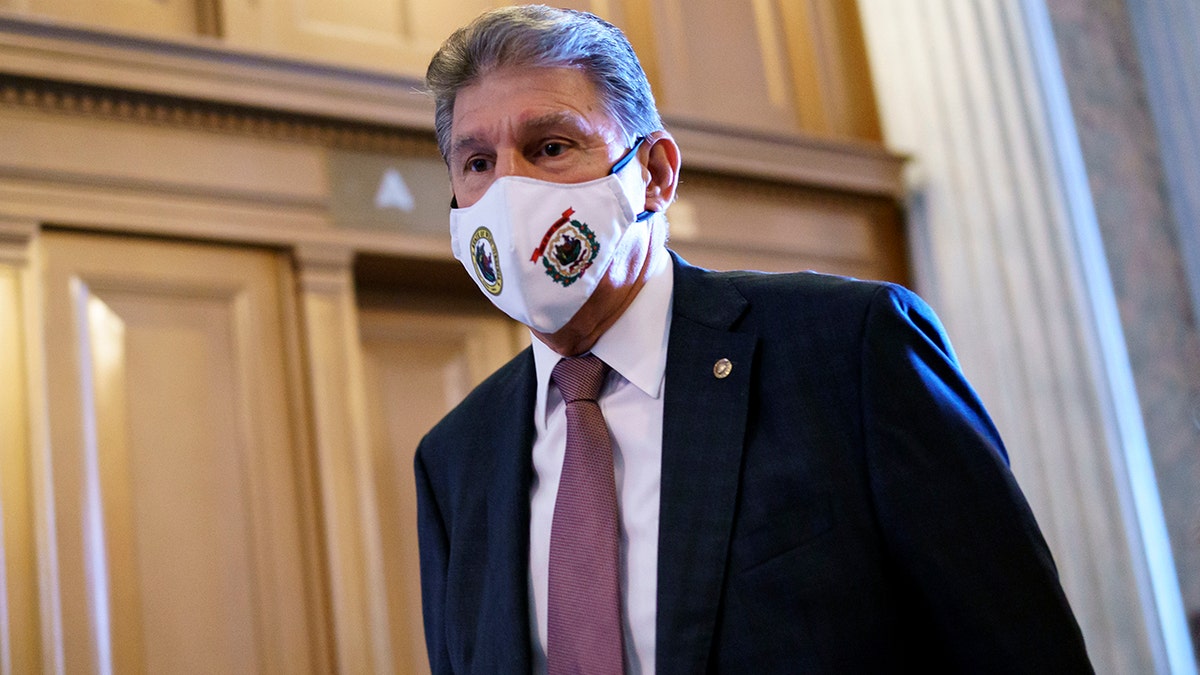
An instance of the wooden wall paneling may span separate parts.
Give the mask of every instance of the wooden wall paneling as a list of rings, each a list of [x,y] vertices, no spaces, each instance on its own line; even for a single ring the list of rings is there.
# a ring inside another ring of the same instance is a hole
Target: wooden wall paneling
[[[328,190],[321,154],[300,144],[234,133],[216,134],[202,130],[156,124],[154,118],[159,113],[149,106],[144,111],[129,110],[127,120],[117,121],[98,119],[83,115],[47,115],[14,110],[10,111],[12,127],[0,134],[0,168],[34,179],[55,178],[77,184],[93,184],[119,194],[133,188],[164,194],[205,195],[233,203],[270,199],[280,204],[314,207],[323,205],[320,199]],[[170,118],[171,112],[163,109],[162,115]]]
[[[293,56],[422,78],[429,60],[447,36],[487,9],[517,3],[492,0],[471,0],[449,3],[432,0],[317,0],[303,3],[292,0],[232,0],[221,4],[221,34],[230,45],[253,48],[264,48]],[[555,5],[589,11],[625,26],[618,17],[627,12],[632,19],[646,19],[645,0],[624,0],[620,5],[607,0],[563,1]],[[639,21],[637,25],[644,30],[649,21]]]
[[[355,294],[351,266],[351,250],[343,247],[300,246],[295,252],[304,340],[305,362],[324,532],[337,671],[344,673],[395,672],[389,627],[388,600],[376,487],[365,409],[362,360],[355,307]]]
[[[579,0],[565,5],[595,12],[621,25],[638,51],[665,114],[761,130],[801,131],[822,136],[879,141],[880,135],[862,33],[854,3],[837,0],[752,0],[746,4],[713,0]],[[210,49],[215,45],[186,39],[201,35],[216,35],[226,47],[304,62],[348,66],[361,72],[340,74],[338,80],[374,85],[365,74],[386,74],[405,78],[404,86],[418,85],[436,48],[452,31],[486,9],[506,3],[484,0],[448,3],[431,0],[225,0],[105,0],[99,3],[77,3],[66,0],[32,0],[21,8],[32,15],[64,18],[82,25],[129,31],[190,42],[189,48]],[[237,75],[216,75],[221,85],[237,89],[233,95],[253,97],[254,84],[235,82]],[[293,79],[309,69],[275,62]],[[106,66],[100,61],[81,64],[80,75]],[[245,60],[227,63],[229,73],[240,70]],[[167,76],[165,86],[177,88],[181,83]],[[165,73],[155,71],[149,75],[162,80]],[[396,109],[406,109],[414,102],[404,101]],[[282,96],[298,97],[281,87]],[[406,113],[406,124],[419,119]]]
[[[167,45],[133,41],[105,42],[91,32],[66,29],[50,31],[40,24],[0,16],[0,69],[23,77],[82,83],[77,87],[6,81],[0,74],[0,101],[35,110],[172,125],[223,133],[250,134],[257,140],[242,147],[253,150],[264,137],[307,144],[358,142],[357,148],[377,152],[411,152],[417,137],[432,130],[432,104],[414,90],[418,85],[416,78],[388,78],[349,68],[318,67],[300,62],[254,56],[250,51],[234,52],[210,45],[194,45],[184,54]],[[902,195],[900,172],[903,159],[886,151],[877,141],[826,138],[788,128],[774,130],[748,129],[737,121],[720,125],[687,105],[672,106],[666,84],[655,88],[669,125],[684,149],[686,167],[843,190]],[[644,61],[658,58],[667,65],[672,43],[671,26],[661,21],[662,6],[642,0],[625,0],[621,3],[608,3],[617,21],[645,23],[643,34],[662,39],[641,44],[633,27],[631,35]],[[312,194],[325,194],[326,187],[306,181],[307,173],[293,175],[287,166],[270,166],[264,161],[257,176],[290,176],[292,184],[309,188],[302,199],[280,193],[275,201],[287,198],[289,206],[307,209],[314,218],[322,205]],[[172,100],[171,95],[246,106],[277,113],[261,115]],[[269,208],[253,216],[267,224],[278,220]],[[297,157],[294,170],[307,172],[311,159]],[[189,164],[182,161],[159,169],[170,175]],[[125,89],[156,92],[167,96],[130,96]],[[722,89],[724,99],[738,99],[741,88]],[[202,137],[179,149],[205,148]],[[359,123],[373,124],[375,133],[359,133]],[[229,228],[221,236],[236,237],[240,228]],[[160,220],[171,222],[170,214],[157,214]],[[16,127],[0,125],[0,135]],[[674,73],[667,79],[673,84],[680,78]]]
[[[95,116],[142,117],[139,104],[158,95],[188,98],[192,103],[181,107],[178,100],[167,101],[165,117],[156,106],[143,119],[202,127],[250,130],[278,137],[312,136],[314,132],[332,132],[331,137],[361,136],[362,128],[346,130],[345,122],[364,122],[408,129],[432,129],[432,101],[418,91],[416,77],[384,76],[378,71],[368,71],[264,54],[264,48],[206,40],[186,44],[118,36],[106,31],[48,21],[39,17],[0,12],[0,95],[6,103],[17,102]],[[251,127],[243,114],[230,121],[230,110],[213,109],[219,103],[251,107],[276,113],[255,116]],[[8,75],[51,83],[56,95],[45,92],[30,100],[25,84],[7,80]],[[281,113],[315,115],[344,122],[338,129],[293,119],[281,120]]]
[[[793,92],[799,127],[817,134],[829,134],[837,129],[838,119],[830,113],[832,105],[827,96],[813,95],[828,89],[830,79],[828,71],[821,59],[822,51],[825,41],[819,32],[820,24],[814,16],[815,4],[806,0],[796,1],[780,0],[777,4],[782,29],[786,37],[787,59],[795,84]]]
[[[412,470],[414,450],[425,432],[489,374],[509,359],[521,347],[511,322],[495,313],[480,315],[376,305],[359,309],[370,434],[387,583],[387,596],[395,672],[429,672],[422,625],[415,492]]]
[[[907,284],[908,280],[903,230],[898,205],[888,197],[868,197],[761,182],[755,183],[715,175],[688,173],[681,185],[678,201],[666,212],[671,225],[670,246],[694,264],[720,269],[753,269],[778,272],[806,270]]]
[[[43,669],[40,591],[43,587],[39,559],[39,543],[45,543],[45,510],[38,507],[42,493],[37,487],[38,476],[44,476],[41,451],[44,445],[40,427],[36,421],[38,369],[31,367],[37,342],[29,338],[37,311],[35,283],[32,272],[33,241],[37,228],[34,222],[0,217],[0,673],[38,672]]]
[[[660,107],[663,88],[663,70],[660,62],[662,57],[658,44],[660,28],[655,21],[655,12],[650,0],[621,0],[609,6],[609,10],[618,12],[611,18],[606,15],[601,15],[621,27],[635,50]]]
[[[882,131],[875,94],[875,87],[857,2],[847,2],[843,0],[815,0],[818,5],[817,13],[824,28],[821,32],[823,38],[820,58],[826,63],[829,82],[823,99],[828,102],[830,113],[837,126],[838,136],[868,141],[883,147]]]
[[[125,118],[113,119],[76,110],[63,114],[0,105],[0,202],[11,215],[96,229],[232,241],[279,244],[307,236],[321,237],[328,226],[325,204],[328,187],[321,149],[290,140],[235,133],[241,128],[233,118],[227,132],[153,122],[153,111],[138,120],[135,106],[128,106]],[[112,105],[115,113],[126,106]]]
[[[222,21],[225,40],[231,45],[273,51],[320,62],[333,62],[365,69],[423,77],[430,58],[444,39],[453,31],[496,3],[485,0],[467,0],[450,3],[433,0],[312,0],[300,3],[293,0],[232,0],[222,3]]]
[[[203,34],[212,27],[204,22],[204,16],[218,0],[90,0],[86,3],[72,0],[27,0],[21,8],[32,13],[78,23],[108,28],[126,32],[172,38],[189,38]]]
[[[280,267],[273,253],[250,250],[48,231],[43,235],[46,339],[55,534],[64,669],[68,672],[320,672],[325,661],[321,603],[314,590],[317,563],[302,527],[312,519],[301,512],[304,477],[298,474],[283,320]]]
[[[656,46],[661,78],[656,94],[661,112],[667,115],[764,130],[794,130],[797,126],[791,91],[792,81],[783,75],[787,64],[778,59],[783,52],[777,22],[772,15],[757,23],[745,10],[745,6],[720,0],[654,0],[653,19],[659,35]],[[758,4],[771,14],[771,7]]]
[[[841,0],[777,0],[788,51],[790,67],[796,84],[794,88],[801,129],[821,135],[877,141],[881,138],[873,91],[873,86],[860,23],[855,5]]]
[[[622,5],[625,23],[621,24],[642,57],[653,68],[647,68],[664,114],[671,117],[777,132],[799,131],[819,136],[879,141],[880,134],[868,64],[855,5],[839,0],[753,0],[748,3],[729,3],[716,0],[626,0]]]

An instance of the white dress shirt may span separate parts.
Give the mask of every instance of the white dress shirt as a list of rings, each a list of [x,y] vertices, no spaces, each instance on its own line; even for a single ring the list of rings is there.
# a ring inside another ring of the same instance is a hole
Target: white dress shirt
[[[591,351],[612,368],[598,401],[611,434],[620,525],[622,612],[627,673],[653,675],[655,668],[657,563],[662,443],[664,381],[673,287],[673,264],[664,250],[647,272],[645,284],[622,316],[602,335]],[[530,599],[535,673],[546,673],[548,570],[551,524],[565,450],[566,432],[565,406],[556,387],[550,385],[550,374],[561,357],[534,336],[532,340],[537,378],[537,398],[534,409],[535,439],[532,458],[535,473],[531,491],[530,545]]]

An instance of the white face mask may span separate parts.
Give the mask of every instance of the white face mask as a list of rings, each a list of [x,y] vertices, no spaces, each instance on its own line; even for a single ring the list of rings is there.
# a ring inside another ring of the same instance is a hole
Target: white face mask
[[[638,213],[646,195],[639,162],[633,160],[640,142],[603,178],[583,183],[562,184],[521,177],[507,176],[497,179],[473,206],[450,209],[451,249],[487,297],[513,319],[541,333],[550,334],[562,329],[589,298],[611,263],[620,239],[631,224],[649,217],[649,212]]]

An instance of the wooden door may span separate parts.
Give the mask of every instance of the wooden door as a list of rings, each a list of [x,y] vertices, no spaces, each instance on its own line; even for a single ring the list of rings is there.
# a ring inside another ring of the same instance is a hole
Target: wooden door
[[[287,337],[292,298],[288,268],[279,254],[265,250],[47,231],[42,242],[53,531],[57,569],[55,589],[65,673],[305,673],[327,671],[319,567],[316,562],[305,445],[296,402],[300,394]]]
[[[489,308],[482,311],[387,306],[379,304],[359,310],[359,329],[362,342],[366,395],[383,555],[391,648],[395,673],[429,672],[421,619],[413,453],[423,434],[482,380],[528,342],[528,332]]]

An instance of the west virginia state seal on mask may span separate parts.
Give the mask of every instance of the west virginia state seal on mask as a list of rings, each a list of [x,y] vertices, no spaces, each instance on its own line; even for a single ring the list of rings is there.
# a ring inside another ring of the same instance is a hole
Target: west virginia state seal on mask
[[[529,262],[541,262],[550,278],[564,287],[569,286],[581,277],[599,254],[600,246],[594,233],[586,224],[570,218],[575,212],[573,208],[567,208],[562,215],[547,231],[540,244],[533,252]]]

